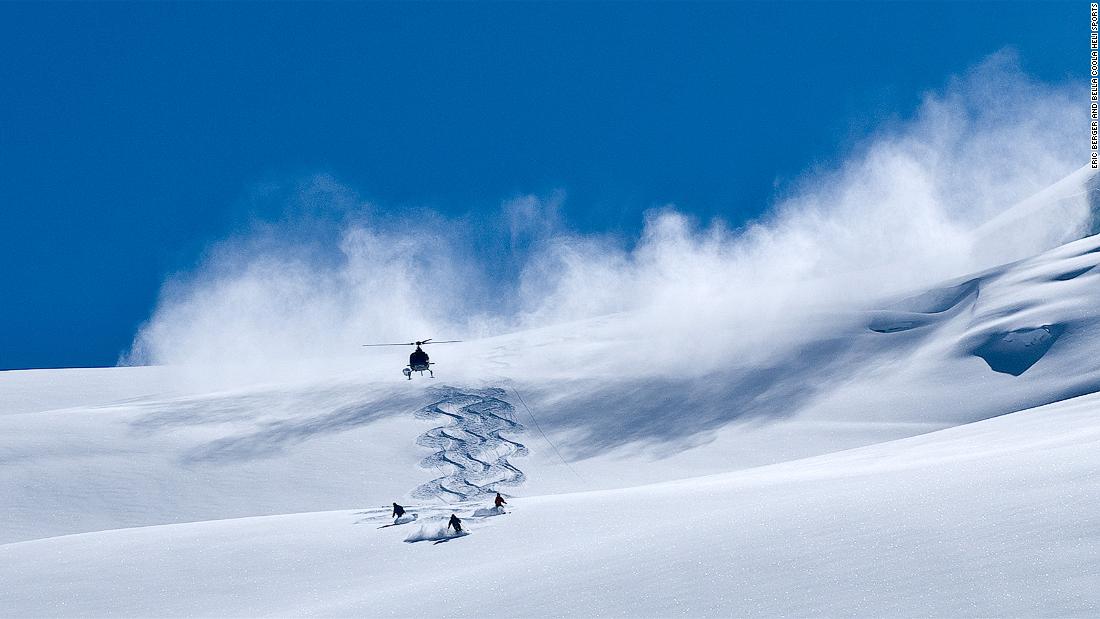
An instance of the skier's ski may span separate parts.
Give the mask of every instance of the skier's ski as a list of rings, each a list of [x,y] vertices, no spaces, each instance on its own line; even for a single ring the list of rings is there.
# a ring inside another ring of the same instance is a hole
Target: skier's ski
[[[417,521],[418,515],[414,513],[397,518],[392,524],[383,525],[377,528],[384,528],[406,524]]]

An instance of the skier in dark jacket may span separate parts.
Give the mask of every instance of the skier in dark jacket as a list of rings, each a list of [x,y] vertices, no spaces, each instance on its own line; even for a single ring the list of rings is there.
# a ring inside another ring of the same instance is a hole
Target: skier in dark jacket
[[[497,492],[494,502],[496,508],[498,509],[502,508],[503,505],[507,504],[506,502],[499,492]]]
[[[449,529],[453,527],[456,533],[461,533],[462,531],[461,521],[456,515],[452,513],[447,528]]]
[[[398,518],[402,517],[405,513],[405,509],[401,506],[394,502],[393,505],[393,517]]]

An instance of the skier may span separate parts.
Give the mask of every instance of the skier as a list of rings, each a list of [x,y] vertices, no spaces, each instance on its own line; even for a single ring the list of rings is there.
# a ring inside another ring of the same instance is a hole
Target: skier
[[[393,506],[393,517],[398,518],[402,517],[405,513],[405,509],[394,501]]]
[[[503,505],[507,504],[506,502],[499,492],[497,492],[494,502],[496,508],[501,509]]]
[[[452,513],[447,528],[449,529],[453,527],[456,533],[461,533],[462,531],[461,521],[456,515]]]

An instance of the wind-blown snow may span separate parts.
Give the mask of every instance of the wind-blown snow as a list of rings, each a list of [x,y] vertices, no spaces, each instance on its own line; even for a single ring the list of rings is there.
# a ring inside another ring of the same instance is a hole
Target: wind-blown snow
[[[670,205],[650,211],[637,240],[580,234],[556,223],[565,195],[523,196],[506,203],[498,220],[452,221],[418,208],[413,218],[392,221],[328,176],[306,183],[291,201],[306,213],[216,246],[202,267],[167,284],[158,308],[136,339],[130,361],[189,366],[215,385],[329,374],[356,366],[360,343],[433,337],[466,338],[511,332],[625,312],[634,343],[619,373],[678,375],[686,364],[710,370],[741,362],[755,363],[763,351],[794,350],[837,326],[823,318],[823,310],[849,313],[883,297],[1035,254],[1081,236],[1091,223],[1084,172],[1056,182],[1079,165],[1079,130],[1087,122],[1073,88],[1035,82],[1021,73],[1012,54],[1003,51],[926,97],[914,117],[875,134],[834,167],[807,175],[752,222],[696,222]],[[1032,202],[1057,213],[1028,218]],[[1014,218],[1003,219],[1006,208],[1023,201]]]

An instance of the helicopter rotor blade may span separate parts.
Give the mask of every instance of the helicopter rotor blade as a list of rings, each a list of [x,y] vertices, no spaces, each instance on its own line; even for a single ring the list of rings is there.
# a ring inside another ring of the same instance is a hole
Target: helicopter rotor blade
[[[369,344],[363,344],[362,346],[366,347],[389,346],[397,346],[416,345],[416,342],[411,342],[407,343],[391,343]]]
[[[403,343],[388,343],[366,344],[360,345],[366,347],[391,346],[407,346],[409,345],[418,346],[426,344],[453,343],[461,342],[461,340],[457,340],[435,341],[430,338],[428,339],[419,341]]]

